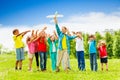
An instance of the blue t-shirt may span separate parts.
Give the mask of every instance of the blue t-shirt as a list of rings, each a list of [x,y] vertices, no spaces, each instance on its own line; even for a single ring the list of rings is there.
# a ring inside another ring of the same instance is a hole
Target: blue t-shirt
[[[92,53],[96,53],[97,52],[96,47],[96,42],[97,41],[93,40],[89,42],[89,53],[91,54]]]

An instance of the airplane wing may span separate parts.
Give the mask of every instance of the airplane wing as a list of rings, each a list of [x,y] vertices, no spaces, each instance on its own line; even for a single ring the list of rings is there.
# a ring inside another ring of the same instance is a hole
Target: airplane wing
[[[55,16],[58,17],[65,17],[63,15],[59,14],[55,15],[49,15],[45,17],[48,18],[54,18]]]

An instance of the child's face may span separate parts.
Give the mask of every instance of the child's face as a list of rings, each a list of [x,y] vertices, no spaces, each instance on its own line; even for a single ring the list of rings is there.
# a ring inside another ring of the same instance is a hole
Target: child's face
[[[16,29],[15,35],[18,35],[19,33],[18,29],[17,31]]]
[[[67,32],[66,27],[62,27],[62,32],[65,33]]]
[[[56,40],[55,39],[54,36],[51,36],[50,39],[52,41]]]

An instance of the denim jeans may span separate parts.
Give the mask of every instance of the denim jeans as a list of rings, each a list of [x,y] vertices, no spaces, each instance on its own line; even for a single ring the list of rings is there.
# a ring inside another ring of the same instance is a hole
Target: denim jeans
[[[46,70],[46,63],[47,59],[46,52],[39,52],[40,58],[40,66],[41,70]]]
[[[97,62],[96,53],[90,53],[90,63],[91,71],[97,71]]]
[[[85,62],[84,55],[84,51],[77,51],[76,54],[78,62],[78,66],[79,70],[83,70],[81,71],[85,70]]]

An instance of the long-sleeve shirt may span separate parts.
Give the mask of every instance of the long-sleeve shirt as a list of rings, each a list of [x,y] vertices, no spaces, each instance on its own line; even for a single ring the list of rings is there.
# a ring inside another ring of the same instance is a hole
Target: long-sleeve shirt
[[[76,38],[76,36],[70,36],[66,34],[62,33],[62,31],[60,31],[60,29],[57,23],[56,25],[56,30],[59,38],[58,41],[58,48],[59,50],[63,50],[62,43],[62,41],[65,34],[66,38],[66,42],[67,48],[68,53],[70,53],[70,40]]]
[[[96,47],[96,42],[97,41],[93,40],[89,42],[89,53],[91,54],[92,53],[96,53],[97,52]]]
[[[57,44],[58,40],[54,40],[56,41],[52,42],[49,37],[48,40],[47,40],[49,44],[49,50],[50,54],[52,52],[57,52]]]

